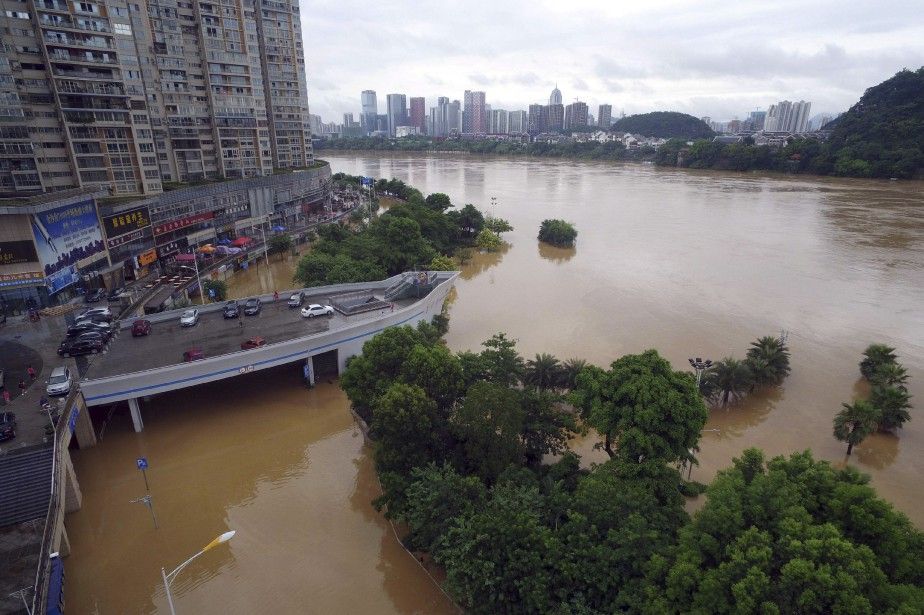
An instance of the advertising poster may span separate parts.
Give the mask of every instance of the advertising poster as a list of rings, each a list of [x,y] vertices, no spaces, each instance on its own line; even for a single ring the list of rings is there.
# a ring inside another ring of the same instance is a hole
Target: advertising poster
[[[32,241],[26,240],[24,241],[18,241],[0,242],[0,265],[5,265],[35,262],[38,260],[35,248]]]
[[[76,263],[104,251],[104,243],[93,200],[89,199],[32,215],[32,225],[39,258],[53,293],[72,282],[65,283],[66,279],[76,281]],[[67,272],[58,276],[54,276],[59,272]]]

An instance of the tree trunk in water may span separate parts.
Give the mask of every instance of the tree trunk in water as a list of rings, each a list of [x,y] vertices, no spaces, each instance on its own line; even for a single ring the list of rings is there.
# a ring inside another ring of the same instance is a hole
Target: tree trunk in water
[[[849,457],[851,455],[852,449],[854,445],[852,442],[849,442],[848,444],[847,455]]]
[[[610,434],[607,432],[605,435],[604,445],[604,449],[610,458],[613,458],[615,455],[612,449],[611,444]]]
[[[723,401],[723,406],[727,405],[729,397],[731,392],[730,390],[726,390],[724,394]]]

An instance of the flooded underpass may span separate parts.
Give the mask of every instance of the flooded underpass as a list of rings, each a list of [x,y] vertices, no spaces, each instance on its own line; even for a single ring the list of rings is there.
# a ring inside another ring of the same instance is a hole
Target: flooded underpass
[[[876,433],[856,448],[848,463],[871,475],[876,491],[924,527],[924,187],[921,183],[856,181],[815,178],[666,171],[638,166],[539,160],[350,154],[328,156],[334,171],[403,179],[425,192],[446,191],[456,204],[472,203],[514,224],[507,249],[469,260],[451,295],[449,346],[454,351],[473,349],[498,330],[508,332],[526,358],[543,351],[605,365],[623,354],[655,347],[680,370],[691,356],[742,358],[752,339],[787,330],[793,371],[783,386],[711,411],[693,478],[706,482],[750,445],[778,455],[811,448],[816,457],[843,464],[846,446],[832,438],[831,421],[842,403],[865,393],[856,364],[871,341],[893,344],[910,375],[913,420],[895,435]],[[84,497],[83,510],[66,518],[73,551],[67,562],[67,608],[78,613],[167,613],[159,567],[171,569],[224,530],[236,529],[235,539],[200,558],[176,579],[177,611],[182,613],[323,612],[366,613],[448,613],[453,609],[440,590],[395,539],[388,524],[369,504],[379,492],[369,455],[351,418],[344,394],[325,378],[313,391],[305,388],[297,365],[161,396],[143,404],[145,431],[134,435],[127,414],[116,414],[99,447],[78,452],[75,461]],[[237,298],[291,288],[296,259],[286,254],[229,278],[229,295]],[[534,237],[543,218],[565,218],[579,229],[577,248],[567,251],[539,245]],[[144,494],[144,482],[134,463],[139,455],[149,457],[151,492],[161,529],[155,531],[147,509],[130,501]],[[571,443],[587,462],[603,458],[592,433]]]

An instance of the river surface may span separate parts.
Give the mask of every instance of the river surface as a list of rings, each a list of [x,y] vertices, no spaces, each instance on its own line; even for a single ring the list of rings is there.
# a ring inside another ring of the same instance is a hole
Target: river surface
[[[448,343],[453,350],[475,349],[497,330],[516,338],[524,357],[543,351],[605,365],[622,355],[654,347],[681,370],[690,356],[742,358],[750,340],[787,330],[794,371],[781,387],[711,412],[693,477],[706,482],[750,445],[773,455],[811,449],[817,457],[844,464],[845,446],[831,436],[831,422],[841,403],[865,392],[857,368],[863,349],[872,341],[893,344],[910,374],[915,418],[896,435],[875,434],[858,446],[848,462],[870,475],[878,492],[924,527],[924,207],[924,184],[663,170],[641,165],[445,156],[324,153],[334,171],[402,179],[425,192],[446,192],[456,204],[471,203],[512,223],[506,251],[477,256],[465,266],[452,297]],[[451,613],[451,605],[419,565],[396,543],[390,527],[368,503],[379,493],[369,454],[350,418],[346,397],[333,383],[305,390],[297,374],[283,368],[158,397],[143,404],[145,432],[134,435],[128,417],[116,414],[100,446],[74,455],[85,504],[66,519],[73,550],[68,562],[68,608],[80,613],[167,613],[159,567],[172,568],[229,527],[239,532],[232,541],[200,557],[176,579],[177,612],[216,613],[286,612]],[[229,290],[235,298],[290,287],[295,260],[287,258],[236,275]],[[534,239],[543,218],[565,218],[580,231],[576,249],[543,247]],[[133,462],[141,455],[149,457],[151,490],[161,529],[154,531],[148,510],[129,501],[144,494],[144,483]],[[572,443],[588,464],[603,457],[591,434]]]

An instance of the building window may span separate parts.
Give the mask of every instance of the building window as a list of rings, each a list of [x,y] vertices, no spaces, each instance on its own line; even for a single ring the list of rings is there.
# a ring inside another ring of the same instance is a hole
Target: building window
[[[29,19],[29,14],[24,11],[7,11],[6,16],[12,19]]]
[[[115,23],[113,25],[115,34],[128,35],[132,34],[131,26],[127,24]]]

